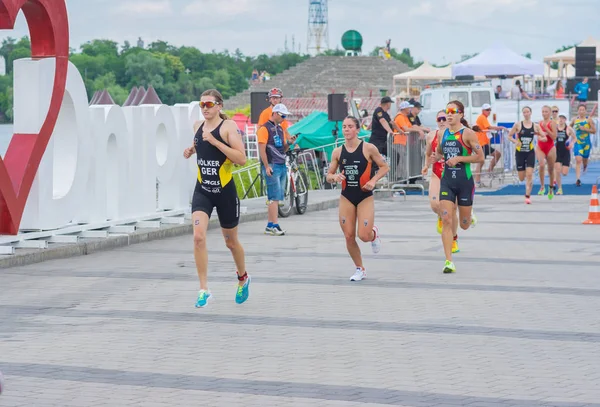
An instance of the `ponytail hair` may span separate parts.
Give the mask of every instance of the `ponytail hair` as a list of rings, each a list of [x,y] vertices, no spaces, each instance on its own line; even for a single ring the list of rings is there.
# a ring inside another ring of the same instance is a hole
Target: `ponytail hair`
[[[223,107],[223,98],[221,94],[218,90],[214,89],[209,89],[202,93],[201,97],[204,96],[210,96],[214,97],[216,102]],[[229,118],[226,114],[222,112],[222,109],[219,113],[219,117],[224,120],[228,120]]]
[[[470,127],[469,124],[465,118],[461,118],[461,124],[467,128],[469,128],[475,132],[481,132],[481,128],[477,125]]]

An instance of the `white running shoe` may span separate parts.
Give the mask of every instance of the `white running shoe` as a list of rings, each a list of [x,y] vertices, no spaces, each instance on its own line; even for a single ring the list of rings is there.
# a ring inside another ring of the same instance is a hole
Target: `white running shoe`
[[[372,251],[373,253],[377,253],[380,251],[381,247],[381,241],[378,228],[377,226],[373,226],[373,231],[375,235],[375,239],[371,242]]]
[[[473,211],[472,210],[471,219],[471,228],[477,227],[476,226],[478,222],[477,217],[475,215]]]
[[[366,278],[367,277],[366,272],[365,270],[359,267],[357,267],[355,272],[351,278],[350,277],[350,281],[360,281]]]

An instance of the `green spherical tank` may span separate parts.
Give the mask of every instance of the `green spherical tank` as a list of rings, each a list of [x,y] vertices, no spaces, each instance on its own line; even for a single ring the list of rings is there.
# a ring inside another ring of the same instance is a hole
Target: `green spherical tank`
[[[345,50],[352,51],[361,51],[362,47],[363,41],[362,35],[357,31],[353,30],[347,30],[342,36],[342,45]]]

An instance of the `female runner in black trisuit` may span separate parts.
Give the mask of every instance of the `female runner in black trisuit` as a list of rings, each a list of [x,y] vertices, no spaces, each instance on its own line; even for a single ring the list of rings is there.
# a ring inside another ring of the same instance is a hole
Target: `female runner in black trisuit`
[[[212,296],[208,286],[207,270],[208,266],[208,253],[206,245],[206,234],[210,217],[214,208],[216,208],[226,245],[230,249],[236,265],[239,282],[235,300],[239,304],[245,302],[249,295],[250,278],[246,272],[244,250],[238,239],[237,227],[239,222],[240,204],[232,174],[233,164],[244,165],[246,161],[245,148],[238,128],[235,122],[227,119],[226,115],[221,112],[223,101],[221,94],[215,89],[204,91],[201,97],[200,106],[205,120],[194,124],[195,137],[193,145],[183,151],[186,159],[196,152],[197,157],[198,173],[196,185],[192,200],[192,212],[194,247],[194,253],[200,285],[196,307],[205,307]]]
[[[332,152],[331,164],[326,179],[330,183],[338,182],[342,184],[342,191],[339,204],[339,217],[340,225],[345,236],[347,249],[355,265],[356,269],[350,280],[359,281],[366,278],[366,273],[362,260],[361,252],[356,240],[357,228],[358,224],[358,238],[364,242],[371,242],[373,253],[378,253],[381,247],[381,242],[378,229],[374,222],[374,203],[373,190],[378,180],[387,174],[389,167],[379,152],[375,145],[362,141],[357,137],[361,125],[355,117],[348,117],[343,121],[342,130],[346,143]],[[377,172],[371,179],[371,168],[374,162],[379,168]],[[341,172],[336,174],[337,168],[341,167]]]

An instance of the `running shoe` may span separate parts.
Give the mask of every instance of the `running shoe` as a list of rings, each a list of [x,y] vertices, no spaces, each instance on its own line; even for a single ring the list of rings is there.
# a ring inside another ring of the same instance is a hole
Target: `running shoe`
[[[366,279],[367,275],[365,270],[359,267],[357,267],[355,272],[350,279],[350,281],[360,281],[364,279]]]
[[[373,231],[375,235],[374,239],[371,243],[372,251],[373,253],[377,253],[380,251],[381,247],[381,241],[378,228],[377,226],[373,226]]]
[[[198,296],[195,307],[197,308],[201,308],[205,307],[208,303],[208,301],[212,299],[212,295],[209,291],[205,290],[200,290],[198,294]]]
[[[272,227],[273,234],[277,236],[280,236],[285,235],[286,231],[284,230],[277,224]]]
[[[235,301],[238,305],[243,303],[248,299],[249,295],[249,288],[251,280],[251,277],[248,275],[244,285],[242,286],[238,285],[236,294]]]
[[[445,263],[445,265],[443,269],[443,273],[447,274],[456,272],[456,269],[454,263],[448,260],[446,260]]]
[[[562,187],[560,188],[558,188],[558,190],[556,194],[557,195],[563,195],[563,192]]]
[[[582,184],[580,180],[579,179],[577,180],[575,185],[578,187],[580,187]]]
[[[471,217],[471,228],[473,228],[477,226],[478,220],[473,211],[472,210]]]
[[[454,240],[452,246],[452,253],[456,253],[460,252],[460,250],[458,246],[458,244],[456,240]]]
[[[549,200],[552,200],[554,196],[556,186],[550,186],[548,190],[548,195],[547,195]]]
[[[280,236],[285,234],[285,231],[281,229],[282,228],[278,225],[276,226],[270,227],[266,227],[265,230],[265,234],[269,235]]]
[[[530,205],[532,202],[530,198],[525,198],[525,203],[528,205]]]
[[[443,227],[443,223],[441,217],[438,217],[437,224],[437,232],[438,234],[442,234]]]
[[[542,186],[538,193],[538,195],[545,195],[546,191],[545,189],[545,185],[543,186]]]

